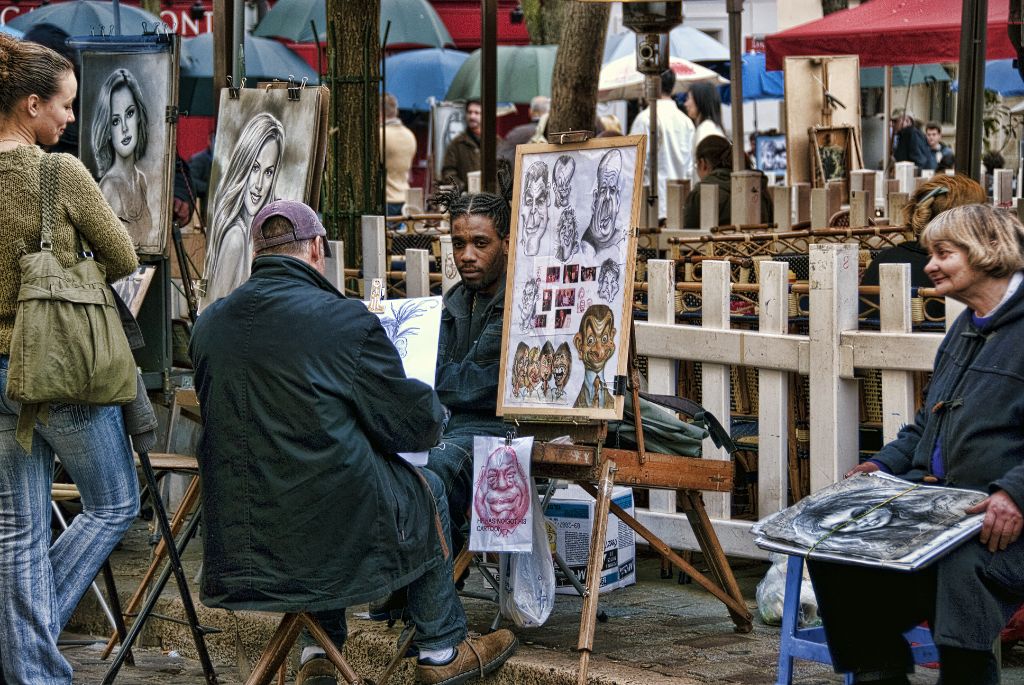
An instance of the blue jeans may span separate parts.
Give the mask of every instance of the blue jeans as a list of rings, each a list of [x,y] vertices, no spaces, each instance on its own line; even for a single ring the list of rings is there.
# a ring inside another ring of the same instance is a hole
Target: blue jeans
[[[440,477],[446,495],[455,554],[460,551],[468,538],[469,516],[469,509],[471,498],[473,471],[473,435],[458,435],[456,436],[445,436],[439,444],[430,450],[427,468]]]
[[[120,407],[52,404],[47,425],[36,423],[31,454],[26,454],[14,439],[20,405],[7,397],[8,356],[0,356],[0,599],[0,681],[9,685],[71,684],[73,670],[57,649],[57,638],[101,566],[138,514],[139,500],[138,481]],[[55,454],[76,483],[84,510],[52,544],[50,499]]]
[[[456,646],[465,639],[467,632],[466,616],[453,584],[453,568],[455,553],[452,549],[449,520],[444,488],[437,475],[424,469],[420,471],[430,487],[445,536],[449,552],[446,557],[439,544],[435,551],[442,561],[408,585],[408,615],[417,632],[413,642],[418,648],[432,650]],[[341,648],[347,636],[347,627],[344,609],[314,613],[315,617],[336,645]],[[303,644],[312,644],[307,635],[303,635]],[[434,526],[433,521],[427,520],[422,525]]]

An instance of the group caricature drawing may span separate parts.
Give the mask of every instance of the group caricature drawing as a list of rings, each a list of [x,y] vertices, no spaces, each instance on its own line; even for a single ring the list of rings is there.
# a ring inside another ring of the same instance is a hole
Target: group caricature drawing
[[[644,138],[637,136],[565,145],[531,145],[518,147],[513,194],[513,217],[506,291],[512,295],[507,299],[503,343],[499,414],[584,416],[596,419],[621,417],[622,401],[613,394],[614,378],[625,373],[631,312],[636,227],[640,201],[638,161],[643,159]]]

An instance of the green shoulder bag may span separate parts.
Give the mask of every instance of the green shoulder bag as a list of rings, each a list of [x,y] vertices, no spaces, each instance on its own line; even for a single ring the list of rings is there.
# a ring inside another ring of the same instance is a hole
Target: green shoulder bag
[[[40,251],[28,253],[23,246],[19,264],[21,280],[10,352],[7,395],[22,405],[17,431],[17,440],[26,451],[31,451],[32,432],[37,418],[46,424],[50,402],[96,405],[125,404],[136,398],[136,365],[116,309],[113,293],[106,282],[104,266],[94,260],[88,244],[80,234],[82,260],[66,270],[52,253],[60,156],[47,154],[43,158],[40,174],[41,232]]]

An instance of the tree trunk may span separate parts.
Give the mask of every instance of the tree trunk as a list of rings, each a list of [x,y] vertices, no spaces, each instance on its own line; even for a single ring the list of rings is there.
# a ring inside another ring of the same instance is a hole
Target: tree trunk
[[[842,10],[848,9],[849,5],[849,0],[822,0],[821,5],[822,3],[823,14],[827,16],[832,13]]]
[[[577,3],[567,0],[522,0],[522,6],[527,29],[530,36],[531,44],[538,45],[556,44],[559,40],[566,13],[566,6]]]
[[[593,130],[596,111],[598,78],[601,67],[610,6],[605,3],[570,2],[566,8],[552,80],[551,111],[547,127],[548,132],[576,130]]]
[[[327,0],[328,77],[324,80],[331,88],[327,164],[323,186],[326,226],[330,238],[345,240],[345,265],[357,265],[360,254],[360,227],[363,214],[384,214],[379,127],[380,48],[379,43],[380,0]]]

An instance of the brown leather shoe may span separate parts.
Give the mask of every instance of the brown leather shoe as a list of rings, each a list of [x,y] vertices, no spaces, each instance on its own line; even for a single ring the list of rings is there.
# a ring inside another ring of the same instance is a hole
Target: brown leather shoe
[[[296,676],[295,685],[337,685],[337,676],[335,666],[324,656],[320,656],[311,658],[301,667]]]
[[[517,640],[514,634],[506,629],[500,629],[484,636],[470,635],[456,647],[456,654],[452,661],[447,664],[438,666],[417,664],[417,681],[425,685],[458,685],[486,675],[496,670],[517,650]]]

